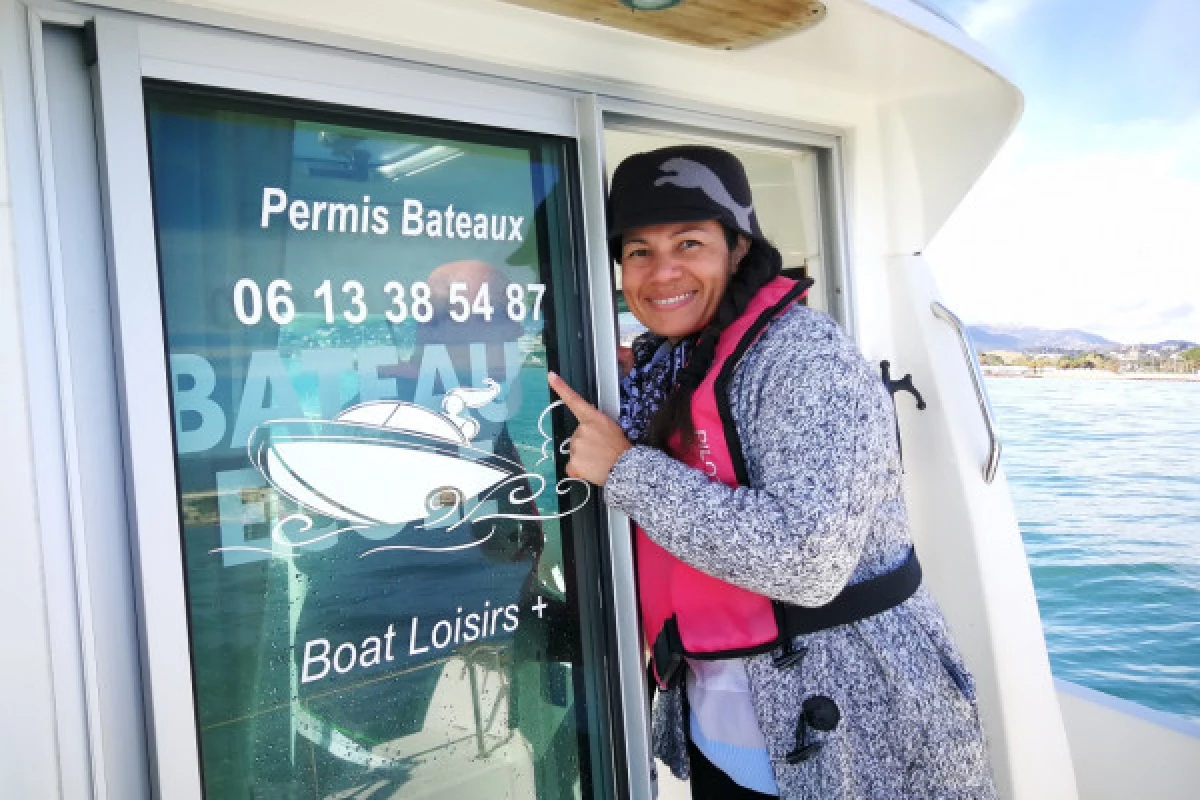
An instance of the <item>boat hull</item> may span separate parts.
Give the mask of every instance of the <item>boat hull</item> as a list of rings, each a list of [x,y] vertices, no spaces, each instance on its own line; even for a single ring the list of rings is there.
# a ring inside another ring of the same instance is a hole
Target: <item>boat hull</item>
[[[249,445],[251,461],[278,491],[308,509],[330,517],[360,524],[403,524],[423,519],[449,505],[463,502],[522,472],[521,465],[477,448],[421,433],[343,422],[287,421],[268,422],[253,431]]]

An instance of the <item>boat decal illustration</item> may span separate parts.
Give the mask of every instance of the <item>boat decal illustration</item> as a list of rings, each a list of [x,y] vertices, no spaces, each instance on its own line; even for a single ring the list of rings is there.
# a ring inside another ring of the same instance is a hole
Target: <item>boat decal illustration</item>
[[[560,519],[575,513],[589,501],[591,492],[588,482],[568,477],[553,483],[553,496],[563,504],[557,512],[542,513],[537,500],[549,500],[550,480],[515,461],[481,448],[474,441],[482,426],[469,412],[494,402],[501,390],[498,382],[486,378],[482,387],[454,388],[443,397],[441,412],[403,401],[372,401],[348,408],[330,420],[298,419],[268,420],[253,429],[247,443],[248,458],[274,490],[304,509],[282,517],[272,525],[270,548],[245,545],[214,548],[211,554],[231,550],[250,550],[284,558],[344,533],[382,526],[401,528],[414,524],[417,530],[438,528],[437,536],[453,532],[467,523],[502,519],[527,521]],[[495,524],[485,536],[464,543],[442,544],[435,540],[378,546],[365,551],[359,558],[390,551],[447,552],[477,547],[488,541],[496,531]],[[556,400],[540,413],[536,427],[543,440],[537,467],[554,455],[554,439],[549,428],[550,412],[562,403]],[[307,536],[315,527],[311,512],[346,524]],[[558,453],[568,453],[569,439],[559,444]],[[574,503],[568,499],[576,488],[581,489]]]

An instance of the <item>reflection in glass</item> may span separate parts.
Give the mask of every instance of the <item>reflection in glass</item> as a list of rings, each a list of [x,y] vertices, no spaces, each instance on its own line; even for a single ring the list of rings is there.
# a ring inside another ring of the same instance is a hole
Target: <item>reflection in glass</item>
[[[579,581],[596,570],[577,558],[577,534],[590,524],[587,487],[562,475],[560,419],[546,386],[546,371],[567,354],[571,310],[555,302],[555,285],[570,269],[566,147],[554,139],[393,119],[350,120],[330,110],[290,109],[152,83],[147,90],[153,185],[170,368],[196,695],[206,797],[316,797],[559,798],[612,795],[593,749],[606,726],[590,697],[602,697],[589,655],[602,645],[581,627]]]

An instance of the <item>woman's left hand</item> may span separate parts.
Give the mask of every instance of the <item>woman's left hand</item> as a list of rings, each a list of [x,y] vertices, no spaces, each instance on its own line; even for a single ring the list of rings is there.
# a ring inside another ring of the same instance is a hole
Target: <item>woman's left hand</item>
[[[604,485],[614,465],[621,455],[632,447],[619,425],[605,414],[590,404],[573,390],[553,371],[548,374],[548,385],[562,400],[578,421],[578,426],[570,441],[570,457],[566,470],[569,476],[582,479],[598,486]]]

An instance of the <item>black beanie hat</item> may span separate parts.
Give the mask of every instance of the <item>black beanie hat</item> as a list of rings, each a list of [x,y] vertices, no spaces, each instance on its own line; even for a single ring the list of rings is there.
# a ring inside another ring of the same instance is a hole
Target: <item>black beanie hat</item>
[[[716,220],[731,229],[769,246],[763,235],[754,209],[750,186],[743,165],[733,154],[719,148],[697,145],[680,145],[632,155],[619,164],[614,173],[607,203],[608,236],[610,252],[614,260],[620,260],[621,235],[636,227],[665,223]]]

